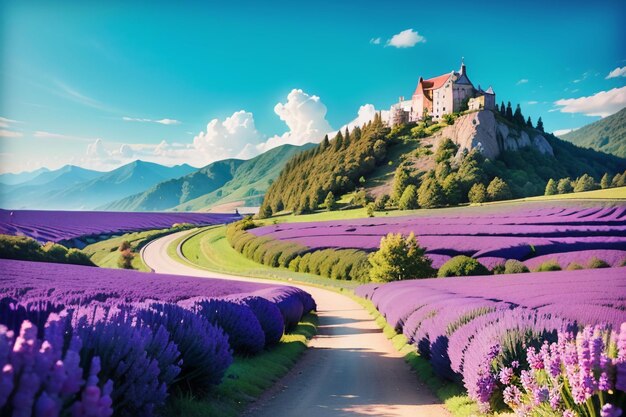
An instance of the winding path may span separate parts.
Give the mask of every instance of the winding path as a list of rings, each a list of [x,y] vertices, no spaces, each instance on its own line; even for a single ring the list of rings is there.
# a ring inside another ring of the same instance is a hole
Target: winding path
[[[403,416],[420,417],[450,416],[440,402],[417,378],[369,315],[358,303],[343,295],[319,288],[295,284],[290,284],[310,292],[317,302],[319,321],[318,335],[312,339],[310,345],[299,362],[288,374],[251,406],[245,415],[257,417],[281,417],[285,416],[308,417],[370,416],[391,417]],[[167,255],[167,247],[176,239],[187,232],[180,232],[156,240],[147,245],[142,252],[145,263],[158,273],[164,273],[272,283],[267,280],[234,276],[211,272],[180,263]]]

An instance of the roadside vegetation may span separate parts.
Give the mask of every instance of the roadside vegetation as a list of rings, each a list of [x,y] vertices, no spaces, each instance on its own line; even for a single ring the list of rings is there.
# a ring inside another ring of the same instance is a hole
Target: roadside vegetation
[[[42,245],[34,239],[23,236],[0,235],[0,258],[40,262],[64,263],[91,266],[95,266],[88,254],[78,249],[74,248],[69,249],[62,245],[51,242]]]

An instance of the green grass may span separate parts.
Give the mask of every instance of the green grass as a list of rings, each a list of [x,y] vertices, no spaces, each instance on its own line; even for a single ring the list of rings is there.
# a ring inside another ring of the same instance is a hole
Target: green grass
[[[83,250],[97,266],[107,268],[119,268],[117,264],[120,254],[117,249],[123,241],[128,241],[134,249],[143,245],[153,238],[161,235],[169,229],[162,229],[160,230],[153,230],[138,232],[128,233],[118,237],[115,237],[88,245]],[[138,253],[136,253],[132,263],[133,268],[140,271],[150,272],[150,269],[145,264]]]
[[[207,397],[201,398],[173,396],[170,400],[165,415],[169,416],[204,417],[227,417],[239,415],[249,404],[289,371],[306,348],[309,340],[317,333],[317,316],[313,314],[306,315],[291,334],[285,334],[278,345],[255,356],[246,358],[236,357],[234,362],[228,369],[223,382],[214,389]]]
[[[612,188],[583,192],[563,194],[547,196],[539,196],[522,199],[522,201],[545,201],[558,200],[581,199],[585,200],[590,199],[615,200],[626,199],[626,187],[615,187],[617,188]]]
[[[354,288],[362,283],[357,282],[332,280],[312,274],[299,273],[283,268],[275,268],[263,265],[249,259],[231,247],[225,236],[225,226],[213,226],[180,238],[173,242],[167,249],[168,255],[181,262],[187,261],[196,266],[211,271],[260,278],[283,281],[298,281],[306,284],[327,287]],[[179,258],[176,248],[183,241],[181,250],[185,260]]]

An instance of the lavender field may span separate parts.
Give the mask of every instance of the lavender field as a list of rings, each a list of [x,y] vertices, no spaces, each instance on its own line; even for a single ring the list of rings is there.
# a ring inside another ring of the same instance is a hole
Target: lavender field
[[[579,207],[568,204],[555,204],[550,206],[508,206],[506,210],[478,212],[474,210],[456,211],[454,215],[443,215],[390,217],[381,217],[310,223],[286,223],[251,229],[250,233],[285,241],[292,241],[312,249],[335,248],[353,248],[371,251],[378,249],[382,237],[389,233],[415,234],[421,246],[425,248],[436,269],[452,257],[459,255],[471,256],[490,268],[509,259],[524,261],[531,267],[537,266],[538,261],[557,260],[564,269],[572,261],[585,266],[595,256],[614,266],[620,266],[626,259],[626,203],[613,206]]]
[[[169,393],[180,392],[195,396],[204,393],[220,382],[235,355],[251,356],[278,342],[286,329],[293,327],[303,315],[316,308],[310,294],[296,288],[239,281],[229,281],[55,264],[0,260],[1,275],[0,288],[0,415],[145,416],[158,415]]]
[[[68,242],[81,237],[116,234],[134,231],[169,228],[176,224],[188,224],[199,226],[228,223],[238,220],[242,217],[236,214],[197,213],[156,213],[122,212],[72,211],[13,210],[0,210],[0,234],[27,236],[43,243],[48,241],[55,242]]]
[[[593,342],[586,341],[583,347],[595,342],[594,365],[573,369],[570,384],[572,389],[582,391],[575,404],[584,403],[598,393],[612,387],[607,379],[617,371],[617,389],[623,391],[626,386],[626,329],[622,323],[626,322],[626,267],[585,271],[565,271],[516,275],[414,280],[384,284],[364,284],[356,290],[356,294],[371,300],[392,327],[404,335],[423,357],[431,361],[434,371],[441,377],[463,383],[471,398],[479,402],[487,411],[495,398],[500,398],[515,374],[518,381],[528,363],[533,359],[524,352],[529,346],[541,347],[544,343],[556,342],[558,338],[570,341],[578,329],[588,325],[589,334],[579,332],[578,337],[601,338]],[[490,371],[494,363],[497,368],[506,368],[507,377],[501,379]],[[603,352],[613,342],[620,348],[615,357]],[[614,401],[618,402],[626,400],[624,393],[617,391]],[[560,374],[562,368],[557,363],[555,372]],[[606,373],[604,383],[600,377],[602,372]],[[506,403],[513,408],[522,404]],[[545,386],[536,382],[538,389]]]

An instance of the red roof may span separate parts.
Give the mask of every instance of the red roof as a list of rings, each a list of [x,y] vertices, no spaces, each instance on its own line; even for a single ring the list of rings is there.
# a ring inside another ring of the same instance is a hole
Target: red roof
[[[436,77],[421,81],[418,85],[414,94],[418,94],[422,90],[435,90],[441,88],[445,82],[449,79],[451,74],[447,73]]]

